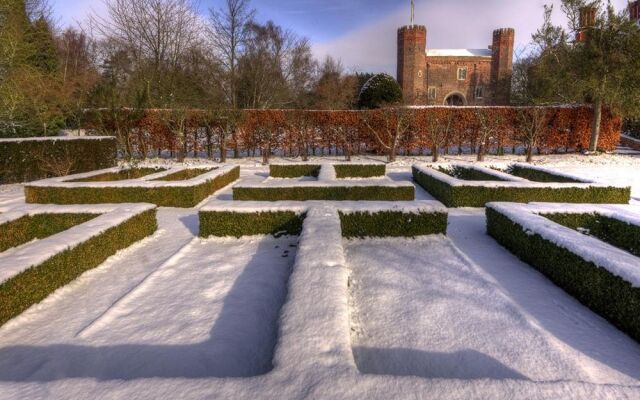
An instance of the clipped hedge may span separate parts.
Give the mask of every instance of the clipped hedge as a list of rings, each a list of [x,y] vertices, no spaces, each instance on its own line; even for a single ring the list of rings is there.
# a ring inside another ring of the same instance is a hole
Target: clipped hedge
[[[60,175],[58,171],[68,169],[70,174],[80,173],[109,168],[116,166],[117,142],[115,137],[64,139],[53,137],[51,138],[35,138],[12,140],[0,140],[0,184],[27,182]]]
[[[43,300],[56,290],[68,284],[85,272],[98,266],[115,253],[154,233],[157,229],[156,210],[150,210],[133,217],[125,222],[104,232],[74,247],[68,249],[52,257],[40,265],[34,266],[0,284],[0,326],[29,308]]]
[[[75,213],[76,214],[69,213],[61,214],[52,213],[46,214],[27,215],[15,220],[0,224],[0,252],[29,242],[36,239],[42,239],[53,235],[90,220],[98,216],[97,214]]]
[[[492,209],[487,209],[487,229],[489,234],[505,247],[525,262],[531,265],[572,296],[639,342],[640,340],[640,288],[635,288],[628,282],[623,279],[540,236],[529,232],[525,228]]]
[[[347,238],[384,237],[413,237],[425,235],[440,234],[446,234],[448,217],[447,213],[432,212],[418,213],[404,213],[401,211],[387,211],[371,213],[372,212],[366,212],[339,213],[342,227],[342,235]]]
[[[227,173],[220,175],[213,179],[197,185],[185,187],[104,187],[100,188],[92,187],[53,187],[25,186],[26,203],[53,204],[102,204],[125,203],[139,203],[143,202],[155,204],[164,207],[171,207],[190,208],[195,206],[218,190],[240,178],[240,167],[236,167]]]
[[[294,164],[289,165],[277,164],[273,164],[269,166],[270,172],[270,176],[274,178],[298,178],[308,176],[318,178],[321,167],[320,165]]]
[[[575,230],[584,229],[588,229],[588,235],[595,237],[612,245],[640,257],[640,226],[630,224],[620,220],[592,213],[586,214],[558,213],[552,214],[543,214],[544,217],[557,223]]]
[[[601,204],[628,204],[631,197],[631,188],[599,187],[577,188],[573,187],[559,188],[521,187],[485,187],[463,186],[452,186],[445,182],[423,173],[413,167],[413,180],[448,207],[484,207],[487,202],[515,202],[519,203],[538,202],[580,203]]]
[[[336,172],[336,176],[338,179],[351,178],[362,178],[381,177],[386,175],[386,165],[382,164],[335,164],[334,167]]]
[[[284,234],[296,236],[301,234],[305,215],[289,211],[270,211],[250,213],[241,213],[229,211],[207,211],[199,213],[200,225],[200,237],[207,237],[213,236],[220,237],[226,237],[228,236],[237,237],[257,235],[272,235],[277,236]]]
[[[247,201],[305,201],[314,200],[345,201],[349,200],[356,201],[411,201],[415,199],[415,188],[411,186],[400,187],[380,186],[301,186],[299,187],[262,187],[258,188],[248,187],[234,187],[233,194],[234,200]]]
[[[508,168],[506,172],[512,175],[523,178],[528,180],[537,182],[554,183],[583,183],[582,181],[564,176],[555,174],[549,172],[531,168],[526,168],[521,166],[513,165]]]
[[[447,168],[439,167],[438,171],[458,179],[470,181],[507,181],[495,175],[489,174],[477,169],[473,168],[467,168],[459,166],[455,166],[452,168]]]
[[[188,180],[193,179],[201,175],[212,171],[217,168],[189,168],[152,180],[155,181],[184,181]]]
[[[129,180],[138,179],[143,177],[149,175],[166,171],[166,168],[129,168],[114,172],[110,172],[98,175],[91,176],[89,177],[65,181],[71,183],[94,182],[115,182],[125,180]]]

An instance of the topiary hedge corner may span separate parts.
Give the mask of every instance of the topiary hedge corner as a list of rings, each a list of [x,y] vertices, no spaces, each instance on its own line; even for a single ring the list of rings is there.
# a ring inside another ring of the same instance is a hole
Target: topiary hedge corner
[[[538,214],[549,214],[557,211],[543,205],[525,205],[505,203],[490,203],[486,210],[488,234],[522,260],[541,272],[553,282],[586,306],[638,341],[640,340],[640,273],[638,269],[640,258],[559,224],[550,224],[550,220]],[[613,225],[609,228],[616,230],[622,225]],[[622,229],[615,236],[623,235],[626,230]],[[611,210],[600,210],[606,214]]]
[[[15,254],[0,255],[0,263],[10,264],[14,268],[18,268],[22,271],[4,280],[0,279],[0,326],[46,298],[56,290],[70,283],[85,272],[98,266],[115,253],[152,234],[157,230],[156,213],[155,206],[141,204],[119,206],[101,216],[96,217],[87,225],[78,225],[72,229],[87,229],[86,235],[79,240],[73,235],[63,232],[58,235],[66,235],[66,249],[54,254],[46,254],[45,247],[39,247],[47,241],[28,244]],[[37,250],[36,258],[29,257],[29,252]],[[31,222],[42,222],[41,218],[34,218]],[[42,260],[31,264],[30,259],[40,259]],[[34,226],[28,229],[37,230],[42,228]],[[88,207],[83,207],[85,213]],[[97,211],[105,206],[100,206]],[[21,262],[24,266],[20,267]]]
[[[76,138],[60,137],[44,137],[42,138],[0,139],[0,184],[28,182],[54,176],[68,175],[114,167],[117,162],[117,141],[115,137],[80,137]]]
[[[55,179],[36,182],[25,186],[25,195],[27,203],[52,204],[94,204],[133,203],[146,202],[156,204],[157,206],[187,208],[194,207],[217,191],[239,179],[240,175],[240,167],[225,166],[185,181],[154,181],[144,180],[119,182],[78,183],[68,183],[61,179]],[[174,174],[170,170],[166,174]]]
[[[548,184],[528,181],[515,177],[509,181],[476,181],[459,179],[426,166],[418,166],[414,165],[412,169],[414,181],[448,207],[484,207],[486,203],[499,201],[524,203],[533,202],[553,202],[603,204],[628,204],[631,198],[631,188],[591,183],[552,183]],[[480,168],[475,166],[465,166],[465,168]],[[500,173],[495,170],[495,175]],[[501,178],[507,174],[501,174]]]

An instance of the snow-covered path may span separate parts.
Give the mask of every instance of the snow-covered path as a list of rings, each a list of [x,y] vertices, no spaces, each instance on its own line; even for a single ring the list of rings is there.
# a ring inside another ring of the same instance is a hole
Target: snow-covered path
[[[635,384],[640,375],[640,347],[586,309],[582,309],[568,296],[543,279],[533,280],[524,273],[522,281],[544,293],[539,310],[545,309],[545,319],[555,324],[552,330],[531,315],[528,309],[522,306],[487,273],[461,254],[452,242],[442,235],[416,239],[375,239],[348,241],[346,245],[347,262],[352,270],[352,319],[355,323],[352,338],[354,355],[361,373],[453,379],[509,379],[539,381],[581,381],[605,384]],[[481,254],[474,254],[482,261],[489,262],[501,256],[499,246],[487,243]],[[565,335],[573,325],[578,332],[574,338]],[[566,317],[571,308],[579,308],[575,318]],[[484,232],[473,232],[473,238],[485,236]],[[457,220],[452,227],[453,231],[461,227]],[[600,342],[610,342],[602,347]]]

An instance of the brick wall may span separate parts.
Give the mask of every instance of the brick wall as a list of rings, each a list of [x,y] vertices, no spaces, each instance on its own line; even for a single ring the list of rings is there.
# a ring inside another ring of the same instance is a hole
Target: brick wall
[[[426,104],[435,105],[441,105],[445,103],[447,96],[457,93],[463,94],[466,104],[464,105],[484,105],[489,104],[489,100],[491,96],[490,79],[491,67],[491,59],[486,57],[439,57],[426,57],[427,70],[426,77],[426,84],[427,88],[435,89],[436,98],[428,98]],[[467,71],[465,80],[458,80],[458,70],[465,67]],[[482,90],[481,97],[477,97],[475,91],[476,87],[481,87]]]

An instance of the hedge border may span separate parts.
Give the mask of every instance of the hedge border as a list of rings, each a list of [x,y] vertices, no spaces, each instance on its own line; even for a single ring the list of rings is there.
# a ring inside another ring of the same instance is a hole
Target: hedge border
[[[340,179],[351,178],[363,178],[382,177],[386,175],[386,164],[335,164],[334,166],[336,174],[336,178]]]
[[[486,208],[487,232],[502,245],[523,261],[529,264],[547,277],[555,284],[582,303],[640,343],[640,288],[635,288],[627,281],[561,247],[537,234],[533,234],[524,227],[514,222],[494,209]]]
[[[150,175],[168,171],[166,168],[162,168],[144,167],[140,168],[136,167],[137,168],[131,168],[125,169],[115,172],[108,172],[83,178],[69,180],[65,180],[66,183],[82,183],[105,182],[116,182],[143,178]]]
[[[74,164],[69,172],[71,174],[81,173],[113,167],[117,165],[117,139],[113,137],[70,138],[52,137],[45,138],[32,138],[0,140],[0,184],[28,182],[54,176],[51,172],[47,172],[40,155],[49,160],[59,160],[63,162],[68,159],[72,160]]]
[[[168,186],[146,187],[95,187],[25,186],[26,203],[53,204],[101,204],[124,203],[150,203],[163,207],[189,208],[194,207],[215,192],[237,180],[240,176],[240,167],[236,166],[227,172],[219,175],[214,178],[193,186]]]
[[[640,226],[627,223],[618,219],[602,215],[597,213],[565,213],[557,212],[555,213],[541,213],[540,215],[556,223],[577,231],[580,228],[590,229],[589,235],[632,254],[640,258]]]
[[[5,222],[0,224],[0,253],[12,248],[22,245],[36,239],[43,239],[61,232],[96,218],[101,214],[83,213],[41,213],[43,214],[25,215],[17,219]]]
[[[411,201],[415,199],[415,186],[383,186],[374,184],[370,186],[308,186],[286,187],[234,187],[233,192],[233,200],[238,201],[306,201],[315,200],[338,201]]]
[[[520,165],[510,165],[505,171],[511,175],[535,182],[552,183],[584,183],[584,181],[553,173],[549,171],[531,168]]]
[[[98,266],[118,251],[126,248],[152,234],[157,230],[156,209],[151,209],[135,215],[124,222],[86,241],[57,254],[41,264],[30,268],[0,284],[0,326],[46,298],[56,290],[68,284],[85,272]]]
[[[321,165],[309,164],[269,164],[269,176],[275,178],[298,178],[307,176],[316,178],[319,176]]]
[[[590,186],[585,188],[573,187],[529,187],[523,186],[501,187],[479,186],[453,186],[446,182],[424,173],[417,168],[412,167],[414,181],[438,200],[448,207],[483,207],[490,202],[516,202],[520,203],[539,202],[583,203],[600,204],[628,204],[631,198],[631,188]]]
[[[342,236],[346,238],[382,237],[412,237],[436,234],[446,234],[448,221],[448,214],[445,210],[411,211],[406,211],[394,209],[356,210],[342,210],[337,206],[340,219]],[[309,208],[296,205],[292,205],[290,210],[283,207],[273,210],[256,211],[234,210],[203,210],[199,212],[200,226],[200,237],[237,237],[257,235],[277,235],[281,234],[300,235],[303,228],[303,223]]]
[[[180,181],[184,181],[196,178],[202,175],[213,171],[217,169],[217,167],[206,168],[202,167],[203,168],[187,168],[174,173],[150,180],[153,181],[166,181],[171,182]]]

